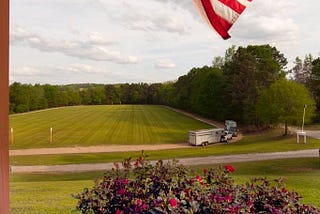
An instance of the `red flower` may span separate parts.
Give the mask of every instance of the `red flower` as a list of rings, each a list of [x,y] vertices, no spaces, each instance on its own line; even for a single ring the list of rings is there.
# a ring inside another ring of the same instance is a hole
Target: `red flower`
[[[226,170],[230,172],[234,172],[235,171],[234,167],[230,165],[226,165],[225,168]]]
[[[169,202],[171,206],[171,207],[175,208],[177,206],[177,202],[175,198],[171,198],[169,201]]]
[[[201,183],[203,183],[203,180],[200,175],[196,175],[196,179]]]
[[[134,165],[136,167],[138,167],[140,164],[141,163],[137,160]]]
[[[282,193],[287,193],[287,191],[285,187],[282,188]]]
[[[231,203],[232,201],[232,196],[230,195],[228,195],[227,198],[228,203]]]
[[[117,209],[115,213],[116,214],[121,214],[123,212],[121,210]]]
[[[204,169],[203,170],[204,175],[206,175],[208,171],[206,168]]]
[[[119,195],[121,195],[125,194],[126,190],[125,192],[125,189],[120,189],[118,192]]]

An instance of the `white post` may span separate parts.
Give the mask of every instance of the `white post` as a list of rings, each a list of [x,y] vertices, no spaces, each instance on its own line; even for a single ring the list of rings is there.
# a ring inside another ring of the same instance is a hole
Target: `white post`
[[[10,133],[11,137],[10,135],[10,140],[11,144],[14,144],[14,137],[13,128],[10,129]]]
[[[51,126],[49,134],[49,142],[52,143],[53,141],[53,129]]]

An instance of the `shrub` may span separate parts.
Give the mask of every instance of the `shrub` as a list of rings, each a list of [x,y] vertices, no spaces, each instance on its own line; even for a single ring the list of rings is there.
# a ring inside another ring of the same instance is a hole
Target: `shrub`
[[[121,214],[122,213],[140,213],[151,214],[174,213],[288,213],[320,213],[318,209],[314,207],[305,205],[299,202],[300,196],[295,192],[288,191],[284,186],[283,179],[275,180],[274,187],[266,178],[255,179],[243,185],[236,185],[229,174],[236,170],[230,165],[213,169],[204,169],[202,175],[197,174],[192,176],[191,170],[180,164],[176,160],[165,162],[159,160],[156,164],[152,164],[144,159],[143,157],[139,157],[134,163],[129,159],[122,162],[122,166],[116,163],[112,171],[107,173],[102,179],[96,180],[94,187],[91,189],[86,188],[82,193],[74,196],[78,201],[77,209],[83,213],[94,213],[98,214],[111,213]]]

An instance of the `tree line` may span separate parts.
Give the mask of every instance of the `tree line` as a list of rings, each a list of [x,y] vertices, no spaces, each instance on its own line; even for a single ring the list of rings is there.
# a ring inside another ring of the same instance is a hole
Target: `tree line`
[[[206,65],[200,68],[193,68],[185,75],[181,76],[175,81],[149,84],[145,83],[117,84],[82,84],[60,85],[21,84],[16,82],[10,85],[10,113],[17,113],[62,106],[83,105],[128,104],[163,104],[193,112],[201,115],[219,120],[233,119],[243,124],[250,124],[254,125],[276,123],[279,119],[286,120],[284,116],[279,116],[277,121],[274,114],[268,114],[274,118],[266,118],[266,113],[275,106],[268,106],[272,100],[278,100],[278,106],[285,102],[288,106],[292,100],[297,100],[297,110],[300,105],[309,104],[311,117],[314,105],[320,111],[320,58],[313,59],[311,55],[307,55],[304,61],[297,57],[294,68],[286,71],[287,59],[276,48],[269,45],[255,45],[244,47],[231,47],[225,52],[225,56],[218,56],[214,58],[211,65]],[[286,92],[283,98],[274,97],[282,93],[273,91],[277,90]],[[272,92],[269,88],[274,84],[280,84],[279,88],[275,86]],[[295,91],[304,90],[300,98]],[[296,119],[292,119],[282,122],[296,123]],[[286,86],[294,89],[286,90]],[[291,76],[291,80],[288,80],[287,76]]]

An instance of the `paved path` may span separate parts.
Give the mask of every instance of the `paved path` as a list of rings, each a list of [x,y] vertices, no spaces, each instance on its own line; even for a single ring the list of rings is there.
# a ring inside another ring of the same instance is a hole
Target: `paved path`
[[[188,158],[184,158],[178,159],[181,164],[192,166],[193,165],[197,165],[214,164],[225,163],[244,162],[264,160],[282,159],[291,158],[314,157],[319,157],[319,149],[312,149],[310,150],[305,150],[284,152],[264,153],[240,154],[236,155],[216,156],[202,157]],[[76,164],[62,165],[46,166],[42,165],[34,166],[11,166],[11,172],[18,173],[33,173],[56,172],[77,172],[90,171],[109,170],[113,168],[113,163],[99,163],[95,164]],[[154,163],[154,161],[151,162]]]
[[[320,139],[320,130],[307,130],[305,131],[307,135],[308,136],[316,139]]]

